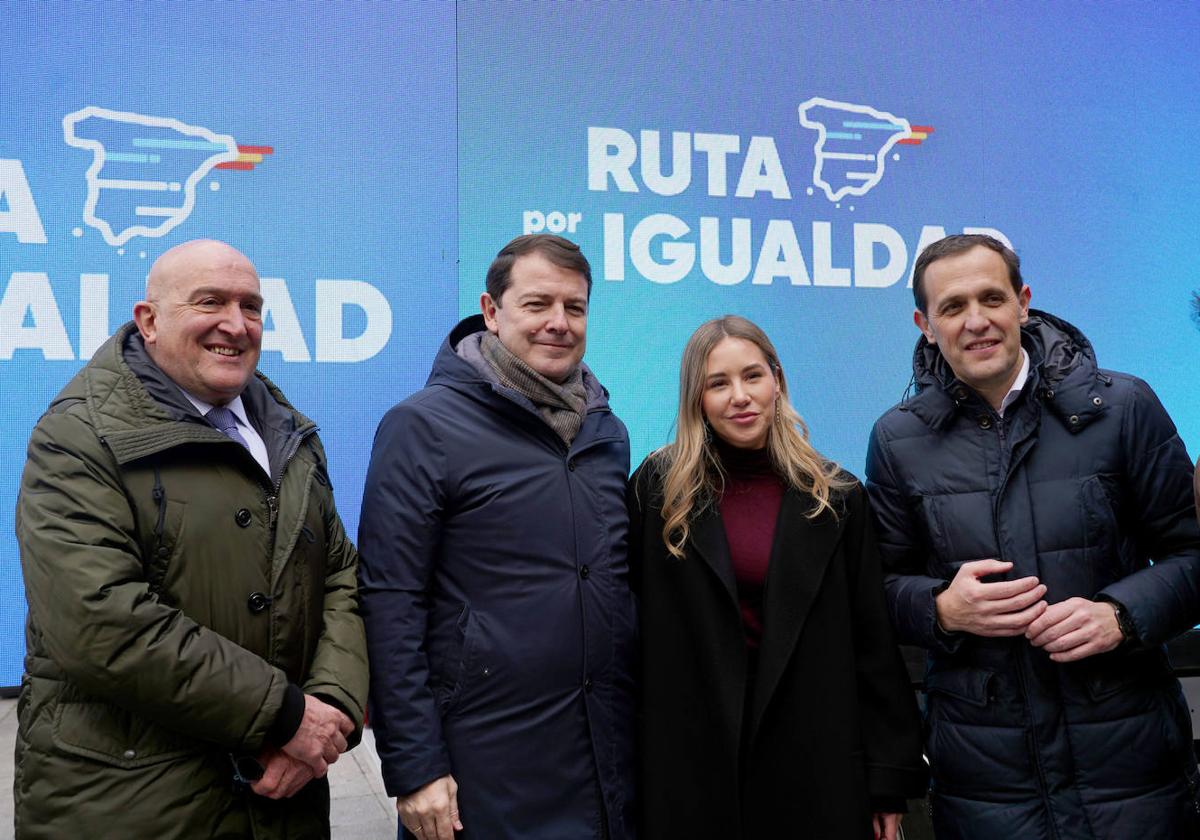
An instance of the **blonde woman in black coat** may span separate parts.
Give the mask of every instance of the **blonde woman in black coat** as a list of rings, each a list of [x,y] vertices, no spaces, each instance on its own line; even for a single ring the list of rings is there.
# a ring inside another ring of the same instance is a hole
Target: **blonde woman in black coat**
[[[814,451],[800,418],[788,402],[787,386],[776,351],[763,331],[742,317],[728,316],[704,324],[691,336],[683,354],[676,441],[648,456],[631,480],[631,570],[641,616],[640,794],[643,836],[652,840],[712,838],[803,838],[835,840],[895,839],[906,799],[923,796],[927,776],[920,750],[919,716],[886,614],[879,564],[865,493],[856,480]]]

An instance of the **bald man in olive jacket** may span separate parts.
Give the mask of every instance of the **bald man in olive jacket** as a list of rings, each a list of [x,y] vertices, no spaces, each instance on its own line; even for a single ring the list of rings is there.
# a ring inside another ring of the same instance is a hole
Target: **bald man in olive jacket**
[[[315,425],[289,405],[278,388],[256,372],[262,333],[259,279],[248,259],[222,242],[198,241],[175,247],[157,260],[135,314],[56,397],[31,434],[15,523],[29,607],[25,669],[18,712],[14,790],[16,838],[327,838],[330,834],[327,765],[359,737],[367,688],[364,634],[356,603],[356,555],[337,514]]]

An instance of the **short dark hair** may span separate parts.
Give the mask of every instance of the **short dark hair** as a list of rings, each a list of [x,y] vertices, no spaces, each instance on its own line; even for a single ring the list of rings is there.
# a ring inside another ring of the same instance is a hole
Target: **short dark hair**
[[[592,287],[592,281],[590,264],[577,244],[557,235],[541,233],[518,236],[502,248],[489,267],[486,277],[486,291],[498,307],[501,297],[509,286],[512,266],[519,257],[535,252],[539,253],[556,266],[582,274],[586,282],[589,300]]]
[[[978,246],[987,248],[999,254],[1007,267],[1010,282],[1015,293],[1019,296],[1024,284],[1020,269],[1020,260],[1016,253],[1002,242],[991,236],[983,234],[957,234],[945,237],[927,246],[918,257],[914,266],[913,283],[913,294],[916,306],[922,313],[926,313],[927,302],[923,287],[924,275],[929,265],[939,259],[964,253]]]

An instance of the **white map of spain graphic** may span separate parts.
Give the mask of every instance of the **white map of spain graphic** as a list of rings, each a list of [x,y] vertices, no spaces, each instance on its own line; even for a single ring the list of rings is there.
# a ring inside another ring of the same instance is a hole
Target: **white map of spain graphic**
[[[836,202],[847,196],[862,196],[879,183],[884,173],[887,154],[897,142],[910,136],[911,128],[908,120],[868,106],[814,97],[799,105],[799,118],[802,126],[819,132],[814,147],[815,157],[813,184],[822,190],[830,201]]]
[[[89,106],[63,117],[64,141],[71,146],[92,151],[93,159],[86,173],[87,195],[83,213],[83,222],[98,230],[109,245],[119,248],[135,236],[160,237],[187,220],[195,206],[197,184],[218,164],[239,160],[239,151],[234,137],[172,119]]]

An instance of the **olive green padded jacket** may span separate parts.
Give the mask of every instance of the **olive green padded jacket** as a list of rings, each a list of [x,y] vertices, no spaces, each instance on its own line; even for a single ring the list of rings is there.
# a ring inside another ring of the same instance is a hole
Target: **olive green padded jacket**
[[[15,521],[28,602],[26,673],[20,694],[14,792],[18,840],[75,837],[150,838],[315,838],[328,837],[328,782],[312,782],[290,800],[270,801],[235,784],[231,756],[256,755],[279,712],[289,682],[337,705],[361,725],[367,693],[367,664],[355,582],[357,555],[335,510],[324,454],[313,423],[293,409],[270,381],[258,374],[241,395],[267,446],[274,474],[268,477],[244,448],[204,422],[181,392],[150,361],[132,324],[123,326],[52,402],[31,435]]]

